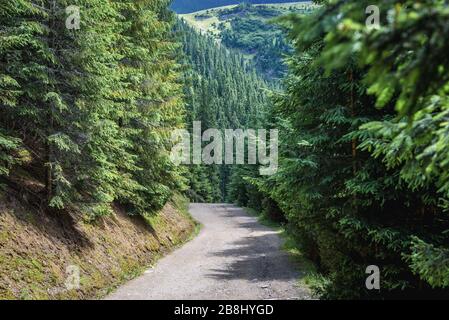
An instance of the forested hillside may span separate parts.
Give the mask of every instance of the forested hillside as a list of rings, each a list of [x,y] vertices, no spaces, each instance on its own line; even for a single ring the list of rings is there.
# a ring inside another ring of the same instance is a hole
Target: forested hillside
[[[0,298],[42,298],[69,297],[73,293],[49,292],[51,286],[64,286],[64,271],[68,264],[75,263],[85,272],[84,288],[71,297],[95,297],[100,290],[124,280],[132,273],[136,272],[179,241],[187,240],[193,225],[175,211],[161,210],[176,191],[184,190],[186,179],[180,175],[181,170],[169,160],[171,130],[184,125],[184,105],[182,99],[182,79],[176,53],[177,48],[172,31],[175,16],[168,8],[169,0],[125,1],[77,0],[82,12],[79,30],[66,27],[66,9],[73,1],[40,1],[19,0],[2,2],[0,6],[0,271]],[[114,240],[104,227],[117,228]],[[135,241],[133,250],[127,250],[128,241]],[[127,219],[126,215],[139,215],[144,218]]]
[[[151,6],[130,1],[83,1],[88,9],[83,10],[81,25],[83,32],[67,29],[65,25],[65,9],[70,3],[64,0],[52,5],[43,0],[42,6],[35,6],[28,0],[3,3],[0,18],[3,29],[0,47],[1,133],[0,173],[5,184],[33,194],[39,205],[57,210],[80,208],[93,218],[111,213],[111,205],[115,200],[127,206],[131,212],[141,213],[162,207],[175,189],[183,184],[176,167],[171,167],[167,154],[170,147],[170,130],[183,124],[183,107],[178,72],[174,54],[175,45],[171,35],[173,16],[167,9],[168,0],[151,1]],[[32,190],[22,183],[24,170],[36,180]]]
[[[255,4],[272,3],[282,3],[295,2],[292,0],[249,0],[245,1],[237,0],[174,0],[171,5],[171,7],[175,12],[180,13],[188,13],[206,9],[236,4],[242,3],[243,2]],[[306,2],[311,2],[309,1],[303,1]]]
[[[182,40],[185,70],[184,75],[186,111],[187,111],[186,126],[192,132],[192,121],[201,121],[202,132],[209,128],[226,129],[244,128],[256,125],[263,116],[268,104],[268,85],[256,73],[254,69],[239,53],[218,45],[212,37],[201,35],[187,24],[180,22],[176,29]],[[223,202],[226,196],[231,166],[209,165],[187,166],[189,182],[189,197],[193,200],[199,202]]]
[[[295,2],[293,3],[262,5],[252,5],[249,3],[243,3],[235,6],[205,10],[188,14],[181,15],[179,16],[189,24],[202,32],[212,36],[227,47],[235,49],[243,54],[246,60],[252,63],[259,74],[263,76],[265,80],[273,84],[278,84],[280,78],[284,76],[287,68],[284,62],[284,56],[292,52],[292,48],[285,38],[285,33],[279,24],[274,23],[275,19],[283,15],[292,13],[303,14],[310,14],[317,5],[307,2]]]

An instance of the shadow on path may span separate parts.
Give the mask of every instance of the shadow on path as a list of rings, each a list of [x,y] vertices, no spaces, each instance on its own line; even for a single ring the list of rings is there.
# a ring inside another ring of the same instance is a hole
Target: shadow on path
[[[230,263],[228,263],[219,269],[212,269],[208,276],[220,280],[224,280],[243,279],[255,282],[263,282],[277,280],[285,281],[298,279],[298,274],[294,271],[286,254],[279,250],[281,242],[277,233],[273,231],[269,231],[264,227],[257,223],[245,223],[241,226],[254,230],[259,230],[260,235],[249,236],[231,243],[228,249],[212,253],[213,256],[224,257],[229,258]]]

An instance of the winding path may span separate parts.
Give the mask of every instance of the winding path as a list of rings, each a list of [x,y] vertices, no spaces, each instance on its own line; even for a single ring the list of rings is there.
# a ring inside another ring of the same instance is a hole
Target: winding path
[[[201,300],[220,299],[311,299],[308,289],[296,286],[300,276],[293,267],[286,253],[280,250],[282,241],[277,232],[260,224],[255,217],[250,216],[243,210],[235,206],[224,204],[192,204],[189,209],[193,217],[204,225],[197,237],[182,247],[160,260],[154,268],[148,270],[141,276],[129,282],[107,297],[107,299],[136,299],[140,300],[167,299],[197,299]]]

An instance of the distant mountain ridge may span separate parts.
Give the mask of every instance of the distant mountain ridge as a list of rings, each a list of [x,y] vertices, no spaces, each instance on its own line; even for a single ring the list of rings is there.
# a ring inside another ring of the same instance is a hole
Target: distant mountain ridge
[[[212,8],[229,5],[238,4],[244,2],[255,4],[278,3],[283,3],[296,2],[293,0],[249,0],[243,1],[245,0],[173,0],[171,7],[175,12],[180,14],[189,13],[206,9]],[[303,2],[309,2],[308,0]]]
[[[269,23],[270,19],[291,13],[302,14],[310,14],[317,7],[310,2],[298,2],[259,4],[231,5],[206,9],[187,14],[177,14],[183,20],[196,29],[211,36],[228,48],[235,49],[241,52],[247,60],[251,62],[256,71],[270,83],[277,83],[286,71],[286,66],[283,61],[284,55],[292,49],[285,38],[285,34],[279,26]]]

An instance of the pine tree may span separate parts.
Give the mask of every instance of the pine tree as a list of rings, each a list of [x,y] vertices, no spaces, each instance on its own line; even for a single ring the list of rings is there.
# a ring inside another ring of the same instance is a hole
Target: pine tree
[[[201,121],[203,131],[210,128],[227,129],[247,128],[251,126],[250,122],[264,112],[267,107],[267,98],[268,84],[258,75],[249,69],[248,65],[240,54],[219,45],[210,37],[199,34],[183,22],[178,22],[177,31],[182,38],[183,47],[186,58],[184,62],[186,66],[185,75],[185,94],[187,113],[187,128],[191,131],[193,121]],[[199,166],[188,166],[190,184],[189,196],[193,201],[214,202],[220,202],[227,198],[228,186],[233,169],[223,165],[201,165]]]
[[[177,64],[175,52],[177,45],[170,34],[174,17],[167,9],[168,1],[120,1],[116,3],[122,18],[120,34],[118,45],[119,52],[123,57],[120,62],[123,72],[122,77],[122,87],[116,98],[124,107],[124,112],[121,117],[121,130],[127,132],[135,156],[138,169],[129,168],[125,169],[131,173],[131,178],[138,182],[135,190],[131,189],[120,195],[123,202],[133,205],[134,209],[141,212],[148,210],[154,210],[163,206],[172,194],[173,190],[183,188],[183,180],[180,169],[173,165],[168,157],[171,146],[171,131],[183,125],[184,107],[181,100],[181,85],[178,80]]]
[[[397,12],[394,19],[382,22],[388,26],[378,31],[365,29],[365,8],[368,2],[360,1],[332,1],[309,18],[291,17],[285,21],[291,26],[290,34],[297,47],[297,52],[290,60],[290,74],[285,83],[285,93],[276,97],[274,113],[266,121],[273,121],[285,133],[281,136],[282,156],[278,173],[268,178],[249,176],[243,179],[255,185],[263,196],[273,199],[285,213],[302,244],[302,250],[307,253],[327,276],[329,281],[324,288],[324,297],[346,298],[403,296],[407,294],[426,296],[430,292],[447,295],[447,290],[435,290],[447,287],[447,228],[444,163],[445,152],[440,139],[447,126],[443,122],[445,91],[440,85],[445,81],[437,70],[444,70],[445,66],[443,55],[444,41],[436,26],[445,23],[446,8],[442,3],[427,2],[416,6],[404,1],[404,7],[396,5],[396,1],[384,2],[382,13],[393,7]],[[379,265],[382,276],[382,292],[367,291],[364,286],[365,268],[371,264]],[[429,34],[434,34],[431,43],[433,50],[421,49]],[[427,58],[432,61],[427,67],[421,62]],[[396,39],[399,34],[408,34],[405,38]],[[424,78],[415,77],[424,73]]]
[[[69,1],[42,0],[38,1],[19,0],[1,4],[0,16],[2,27],[0,51],[1,129],[0,151],[2,175],[16,173],[10,170],[13,165],[25,161],[39,180],[45,183],[45,201],[49,207],[62,210],[72,207],[79,208],[91,217],[112,213],[111,205],[118,201],[132,206],[131,210],[141,213],[161,207],[176,189],[182,188],[183,182],[180,172],[167,158],[170,147],[170,131],[183,123],[183,109],[175,51],[175,43],[170,34],[173,18],[167,7],[168,1],[139,1],[79,0],[76,4],[80,11],[80,30],[66,28],[67,13],[66,8],[73,4]]]

